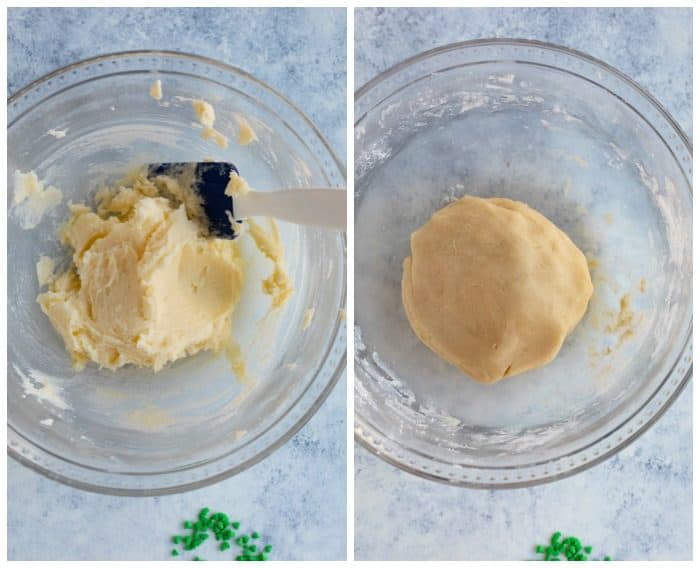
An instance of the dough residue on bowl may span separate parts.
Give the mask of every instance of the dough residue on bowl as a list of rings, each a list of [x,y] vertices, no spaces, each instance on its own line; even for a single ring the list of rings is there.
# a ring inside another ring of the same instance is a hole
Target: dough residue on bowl
[[[163,96],[162,85],[162,80],[156,80],[151,86],[149,92],[150,96],[157,101],[161,100]]]
[[[239,126],[239,130],[238,141],[239,145],[247,145],[258,139],[257,135],[248,121],[244,116],[239,113],[234,113],[234,117]]]
[[[53,260],[49,257],[45,256],[41,256],[39,260],[36,265],[37,277],[40,286],[43,286],[47,284],[53,279],[54,273],[55,264]]]
[[[58,188],[42,183],[34,171],[25,172],[15,171],[14,194],[11,211],[18,219],[23,229],[31,229],[37,226],[46,214],[60,204],[62,200],[62,193]]]
[[[314,316],[315,312],[315,308],[312,307],[305,310],[304,313],[302,325],[302,330],[305,331],[311,326]]]
[[[52,129],[48,130],[48,134],[52,136],[57,139],[61,139],[65,137],[67,134],[68,130],[67,128],[62,130],[56,129]]]
[[[203,126],[201,135],[204,140],[212,139],[216,144],[222,148],[228,148],[228,138],[223,134],[214,128],[215,116],[215,111],[212,105],[206,101],[201,99],[195,99],[191,101],[194,110],[201,125]]]
[[[268,258],[273,264],[273,273],[263,281],[262,286],[264,292],[272,297],[272,309],[278,308],[284,305],[294,291],[293,286],[286,269],[284,251],[277,225],[272,219],[268,219],[269,232],[265,231],[257,222],[249,218],[247,221],[248,233],[254,241],[260,252]]]
[[[131,411],[125,416],[124,425],[128,427],[146,431],[158,431],[177,423],[174,417],[166,411],[151,404],[142,408]]]

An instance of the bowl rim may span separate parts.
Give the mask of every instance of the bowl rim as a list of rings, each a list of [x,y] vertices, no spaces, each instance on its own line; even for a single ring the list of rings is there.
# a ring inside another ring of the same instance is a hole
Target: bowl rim
[[[340,357],[329,381],[306,412],[299,417],[284,434],[256,455],[236,466],[211,476],[199,480],[156,489],[135,489],[111,487],[79,481],[67,476],[57,473],[25,457],[7,442],[7,454],[19,463],[51,479],[75,488],[100,494],[137,497],[156,496],[182,493],[209,486],[240,473],[268,457],[285,444],[309,422],[326,400],[340,379],[347,370],[347,341],[346,348]],[[204,56],[187,52],[171,50],[128,50],[102,54],[77,61],[56,69],[29,83],[8,97],[7,102],[8,107],[38,86],[75,69],[110,60],[138,57],[157,57],[181,59],[204,63],[240,77],[265,90],[291,108],[312,131],[328,154],[343,179],[347,182],[347,170],[345,164],[339,158],[325,136],[305,112],[287,97],[266,83],[241,68]],[[347,301],[347,254],[343,252],[345,277],[340,291],[342,304]],[[334,336],[347,336],[347,329],[343,332],[343,323],[347,328],[347,322],[339,319],[333,331]],[[342,251],[347,250],[347,234],[339,233],[343,244]],[[324,360],[333,348],[332,342],[324,354]],[[14,431],[8,420],[7,428]],[[134,474],[138,478],[144,474]],[[106,73],[102,76],[108,76],[112,73]]]
[[[441,54],[466,48],[503,46],[536,48],[561,53],[599,67],[621,80],[654,106],[664,120],[668,122],[686,147],[692,158],[693,150],[692,143],[682,128],[659,101],[648,91],[628,75],[605,62],[582,51],[553,43],[521,38],[491,37],[450,43],[415,54],[389,67],[368,81],[354,92],[354,103],[390,77],[413,65]],[[621,443],[595,457],[566,470],[546,477],[532,480],[512,481],[501,483],[455,479],[434,474],[403,463],[384,452],[370,443],[369,434],[363,437],[357,428],[358,418],[357,406],[354,407],[354,441],[377,457],[401,470],[421,478],[446,484],[453,487],[461,487],[473,489],[510,489],[532,487],[557,481],[582,472],[606,460],[630,445],[655,424],[677,399],[690,381],[693,373],[692,357],[687,371],[668,398],[643,425]],[[687,350],[692,354],[693,319],[691,298],[691,310],[688,333],[680,353],[664,380],[670,377]],[[639,414],[660,390],[659,386],[651,395],[632,415],[619,426],[621,428]],[[356,117],[353,127],[357,127],[360,117]],[[691,182],[688,186],[692,199],[693,191]],[[375,428],[370,425],[366,429],[376,432]]]
[[[368,81],[354,92],[354,98],[355,102],[382,81],[411,65],[439,54],[470,47],[493,46],[509,46],[532,47],[563,53],[569,56],[577,57],[587,62],[601,67],[625,82],[645,98],[649,100],[661,114],[672,126],[692,154],[693,145],[684,131],[676,121],[654,95],[636,82],[633,78],[602,60],[581,51],[558,44],[529,39],[500,37],[492,37],[451,43],[436,47],[411,56],[391,66]]]
[[[239,67],[205,56],[183,51],[169,50],[126,50],[116,52],[106,53],[83,59],[56,69],[42,76],[26,85],[7,98],[7,105],[9,106],[22,96],[39,85],[74,69],[117,58],[142,57],[153,57],[180,58],[208,64],[239,76],[255,84],[281,100],[295,111],[319,138],[323,146],[329,153],[344,178],[347,179],[346,164],[340,160],[326,138],[320,130],[303,110],[286,96],[265,82]]]

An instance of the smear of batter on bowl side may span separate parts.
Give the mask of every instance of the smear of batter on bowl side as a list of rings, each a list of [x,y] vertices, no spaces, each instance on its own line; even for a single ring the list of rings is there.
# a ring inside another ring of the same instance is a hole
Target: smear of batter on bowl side
[[[36,265],[37,277],[40,286],[43,286],[47,284],[53,279],[54,274],[55,262],[50,258],[42,255]]]
[[[247,145],[254,141],[258,139],[255,132],[246,118],[242,115],[238,113],[234,113],[234,117],[239,126],[239,130],[238,143],[241,145]]]
[[[618,346],[634,335],[634,328],[636,321],[635,315],[630,306],[631,302],[631,297],[629,293],[625,293],[619,300],[619,308],[617,312],[613,312],[608,315],[612,321],[605,326],[605,332],[616,335],[618,339]]]
[[[68,130],[67,128],[63,130],[53,129],[48,130],[48,134],[52,136],[57,139],[61,139],[65,137],[67,134]]]
[[[177,423],[175,418],[162,409],[152,405],[148,405],[143,408],[134,410],[130,412],[126,415],[126,422],[129,426],[138,428],[147,431],[154,431],[159,430]]]
[[[13,202],[11,208],[11,213],[17,217],[23,229],[31,229],[37,226],[46,214],[60,204],[62,200],[62,192],[57,188],[50,185],[46,186],[38,177],[34,170],[24,173],[16,170],[15,175]]]
[[[214,128],[215,116],[215,110],[211,104],[201,99],[195,99],[191,101],[192,105],[200,123],[203,126],[201,135],[204,140],[212,139],[216,144],[222,148],[228,148],[228,138],[220,132]]]
[[[305,331],[310,327],[314,316],[315,310],[313,307],[305,310],[304,315],[302,326],[302,330]]]
[[[32,396],[40,402],[49,404],[61,410],[66,410],[70,408],[67,402],[63,399],[61,387],[53,382],[52,377],[46,375],[36,370],[28,370],[26,375],[18,366],[13,364],[13,369],[21,379],[23,392],[22,397]]]
[[[155,80],[151,87],[150,86],[149,95],[154,99],[158,101],[162,99],[163,95],[162,88],[162,84],[161,80]]]
[[[294,291],[292,283],[286,270],[284,254],[284,250],[277,225],[272,219],[268,219],[269,233],[264,230],[259,224],[251,219],[247,219],[248,233],[253,239],[258,248],[273,264],[273,273],[263,281],[262,287],[264,292],[272,297],[272,308],[278,308],[286,302]]]
[[[632,307],[635,290],[644,295],[646,288],[646,279],[642,278],[618,298],[614,308],[603,309],[602,305],[592,311],[590,318],[591,328],[600,334],[602,332],[615,342],[610,344],[609,340],[603,340],[604,345],[600,346],[598,342],[602,339],[599,334],[595,339],[595,343],[588,345],[589,364],[596,367],[602,360],[614,354],[630,339],[635,335],[637,328],[643,319],[643,313],[634,310]],[[608,282],[605,274],[597,273],[594,279],[596,286],[605,285],[614,293],[618,290],[618,286]],[[610,367],[603,368],[601,376],[608,374]]]

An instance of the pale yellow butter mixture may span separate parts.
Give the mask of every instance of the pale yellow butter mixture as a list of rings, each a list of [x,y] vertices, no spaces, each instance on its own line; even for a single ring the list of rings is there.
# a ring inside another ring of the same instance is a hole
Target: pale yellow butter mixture
[[[159,176],[151,180],[143,169],[130,175],[115,187],[105,188],[98,192],[94,210],[82,204],[70,205],[71,216],[60,232],[61,243],[73,250],[71,267],[59,274],[54,274],[53,260],[43,257],[36,266],[40,285],[48,284],[48,288],[36,300],[62,338],[75,366],[81,369],[89,360],[110,369],[132,364],[159,370],[168,363],[203,350],[223,351],[228,355],[237,374],[245,377],[245,364],[231,333],[231,318],[242,291],[245,269],[237,240],[208,238],[198,217],[201,213],[196,195],[189,190],[192,180],[185,173],[177,177]],[[273,264],[272,275],[262,283],[263,291],[272,297],[272,309],[282,306],[294,290],[284,265],[284,251],[276,224],[271,219],[269,233],[252,220],[248,220],[248,232],[258,248]],[[192,105],[207,132],[205,136],[223,146],[225,137],[213,129],[214,113],[208,102],[196,100]],[[248,190],[244,179],[232,175],[230,194]]]
[[[202,350],[223,348],[230,337],[231,315],[240,297],[244,272],[236,241],[204,238],[195,222],[188,218],[184,204],[174,208],[168,199],[160,196],[162,189],[144,176],[139,176],[110,193],[104,192],[100,195],[96,212],[83,205],[73,205],[71,217],[61,231],[61,242],[73,250],[73,267],[51,281],[48,291],[38,297],[40,305],[62,337],[76,365],[82,367],[89,359],[110,370],[129,364],[151,367],[157,371],[167,363]]]

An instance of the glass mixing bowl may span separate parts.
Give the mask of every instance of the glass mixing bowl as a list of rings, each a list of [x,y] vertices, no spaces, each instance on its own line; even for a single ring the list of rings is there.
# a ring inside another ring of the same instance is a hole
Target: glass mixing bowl
[[[357,92],[355,103],[355,438],[374,453],[399,467],[427,478],[472,487],[508,487],[532,485],[576,473],[614,454],[646,430],[669,406],[691,377],[692,285],[691,234],[691,148],[687,138],[659,103],[631,80],[605,64],[571,50],[531,41],[493,40],[448,45],[414,57],[381,74]],[[409,238],[436,210],[462,195],[509,197],[529,204],[561,227],[588,256],[596,292],[584,318],[566,342],[557,358],[546,367],[487,386],[471,381],[424,346],[410,329],[401,301],[402,260],[409,254]]]
[[[122,177],[129,168],[150,162],[195,161],[208,157],[234,162],[252,186],[259,189],[345,185],[344,169],[317,128],[287,99],[247,73],[215,61],[182,53],[132,52],[98,57],[63,68],[28,86],[8,101],[8,209],[14,192],[14,172],[34,170],[40,178],[64,191],[63,203],[34,229],[25,231],[11,214],[8,219],[8,440],[10,455],[50,477],[85,489],[118,494],[160,494],[195,488],[225,478],[259,461],[290,438],[316,411],[345,369],[346,330],[338,311],[346,304],[345,235],[281,223],[280,228],[295,292],[284,309],[265,318],[270,299],[261,292],[261,279],[270,274],[271,265],[244,236],[240,240],[249,266],[245,288],[231,328],[243,348],[254,383],[249,391],[235,379],[225,358],[206,352],[178,361],[158,373],[130,366],[114,372],[90,365],[82,372],[74,372],[61,340],[35,301],[40,290],[34,265],[42,254],[67,261],[67,254],[57,241],[57,231],[68,215],[67,202],[86,202],[99,184]],[[200,138],[201,126],[197,123],[188,98],[201,97],[215,105],[216,125],[232,141],[226,150]],[[259,140],[245,147],[236,143],[238,128],[234,113],[247,117]],[[149,88],[156,79],[162,80],[164,96],[160,103],[149,97]],[[316,311],[309,327],[304,330],[304,311],[311,307]]]

